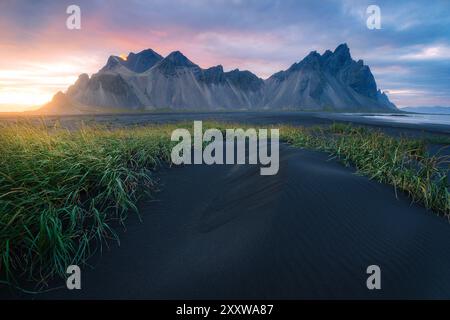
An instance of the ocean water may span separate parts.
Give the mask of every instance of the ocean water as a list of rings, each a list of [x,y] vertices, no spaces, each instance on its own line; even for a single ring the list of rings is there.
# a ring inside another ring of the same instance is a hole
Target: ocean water
[[[366,118],[381,120],[389,122],[403,123],[416,124],[433,124],[450,125],[450,114],[388,114],[366,115],[362,114],[359,116]]]

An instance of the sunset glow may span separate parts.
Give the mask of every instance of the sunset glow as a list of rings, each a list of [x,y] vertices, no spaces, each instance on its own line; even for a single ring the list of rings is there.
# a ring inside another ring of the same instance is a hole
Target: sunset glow
[[[320,52],[336,47],[340,43],[347,42],[352,49],[353,56],[364,60],[371,68],[380,88],[387,91],[406,90],[420,93],[420,103],[450,105],[450,69],[448,7],[426,13],[426,7],[419,10],[431,18],[418,20],[402,12],[416,12],[409,3],[393,4],[381,0],[380,4],[383,8],[383,31],[370,31],[365,26],[365,0],[350,7],[345,3],[331,2],[325,6],[288,0],[275,6],[276,2],[216,1],[202,5],[203,1],[172,1],[169,5],[166,1],[158,0],[149,2],[131,1],[131,3],[78,1],[82,14],[82,29],[70,31],[66,26],[66,1],[34,3],[19,0],[0,2],[0,111],[24,110],[49,101],[56,92],[66,90],[81,73],[94,74],[105,65],[109,55],[118,55],[125,61],[129,52],[137,52],[150,48],[164,56],[178,49],[194,62],[204,68],[220,64],[227,70],[236,69],[251,70],[263,79],[297,61],[313,50]],[[394,94],[391,100],[399,106],[419,104],[418,96]],[[328,20],[326,29],[321,23]]]
[[[0,101],[1,111],[6,112],[10,112],[28,109],[34,106],[38,106],[50,101],[54,93],[53,91],[46,92],[38,88],[35,89],[31,88],[27,89],[21,88],[16,89],[12,88],[7,90],[3,89],[0,89]]]
[[[55,93],[65,89],[76,81],[78,73],[79,66],[77,62],[70,63],[53,61],[53,63],[44,57],[37,61],[19,61],[14,65],[8,65],[1,68],[0,73],[0,112],[13,112],[34,109],[50,101]]]

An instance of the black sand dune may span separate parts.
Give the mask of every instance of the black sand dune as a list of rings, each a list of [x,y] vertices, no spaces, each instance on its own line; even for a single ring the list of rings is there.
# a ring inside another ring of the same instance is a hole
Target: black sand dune
[[[157,201],[145,203],[141,208],[143,224],[134,217],[129,219],[126,232],[121,234],[121,245],[105,252],[95,265],[95,269],[84,268],[82,272],[82,289],[77,291],[59,290],[35,296],[33,298],[77,298],[174,299],[307,298],[450,298],[450,225],[447,220],[425,210],[402,195],[397,200],[393,188],[354,174],[352,170],[344,167],[324,154],[282,146],[280,150],[280,172],[274,176],[259,176],[259,167],[247,165],[224,165],[220,166],[192,165],[163,171],[161,175],[162,189]],[[373,264],[379,265],[382,273],[381,291],[369,291],[366,287],[366,267]]]

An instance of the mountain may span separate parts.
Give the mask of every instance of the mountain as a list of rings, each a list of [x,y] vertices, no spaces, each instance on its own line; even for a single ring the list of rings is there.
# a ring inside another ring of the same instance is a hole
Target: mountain
[[[450,107],[442,106],[418,106],[414,107],[408,107],[400,108],[401,111],[413,112],[417,113],[436,114],[450,114]]]
[[[91,77],[83,73],[74,84],[68,88],[63,100],[60,92],[57,101],[46,106],[46,110],[65,110],[69,107],[60,108],[51,106],[66,101],[67,105],[88,107],[108,111],[112,108],[121,108],[127,110],[150,110],[164,108],[179,110],[228,110],[245,109],[257,110],[261,109],[272,110],[292,109],[303,110],[366,111],[391,111],[397,108],[390,102],[386,94],[377,89],[377,85],[369,67],[362,60],[354,61],[346,44],[341,44],[333,52],[328,50],[322,55],[314,51],[285,71],[281,71],[264,80],[249,71],[234,70],[226,72],[221,65],[203,69],[178,51],[173,52],[164,58],[153,50],[147,49],[136,54],[131,53],[125,58],[110,56],[105,66]]]
[[[106,109],[104,107],[100,107],[89,105],[82,104],[71,99],[67,95],[62,92],[58,92],[51,101],[40,108],[36,110],[27,111],[28,114],[76,114],[99,113],[123,113],[128,111],[127,109],[121,108],[110,107]]]
[[[289,69],[276,73],[266,81],[266,91],[264,103],[264,107],[270,109],[296,108],[300,107],[313,110],[324,110],[375,111],[380,110],[395,109],[394,105],[390,103],[386,95],[377,89],[377,85],[369,67],[365,65],[362,60],[354,61],[351,57],[347,44],[340,44],[334,52],[327,50],[322,56],[314,50],[301,61],[292,65]]]
[[[134,72],[139,73],[145,72],[147,70],[163,59],[163,57],[151,49],[146,49],[136,54],[131,52],[125,59],[115,56],[110,56],[106,65],[99,71],[113,71],[120,72],[118,67],[122,66]]]
[[[54,95],[51,101],[40,108],[39,111],[45,113],[81,113],[79,109],[75,106],[73,102],[67,95],[60,91]],[[33,113],[37,111],[35,111],[34,110],[30,112]]]

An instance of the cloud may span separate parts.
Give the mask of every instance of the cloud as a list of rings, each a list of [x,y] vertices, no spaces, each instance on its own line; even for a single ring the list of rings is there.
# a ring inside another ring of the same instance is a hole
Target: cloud
[[[443,45],[443,46],[438,45],[436,46],[430,46],[423,48],[418,51],[407,54],[400,56],[400,59],[409,60],[450,60],[450,46]]]
[[[327,1],[269,0],[160,0],[146,1],[138,0],[120,1],[116,0],[76,1],[81,8],[82,20],[82,30],[74,31],[65,29],[66,9],[73,1],[64,0],[60,1],[42,0],[38,1],[17,0],[0,2],[0,54],[0,70],[10,73],[0,73],[0,83],[19,86],[17,77],[23,74],[23,88],[46,82],[59,85],[58,90],[64,89],[69,85],[72,78],[83,72],[94,73],[106,62],[108,56],[151,48],[165,56],[173,50],[180,50],[192,60],[203,67],[221,64],[227,69],[249,69],[263,78],[298,61],[312,50],[322,51],[335,48],[339,43],[348,42],[354,59],[363,59],[372,69],[380,87],[387,90],[422,87],[424,98],[436,104],[436,92],[445,92],[439,98],[442,104],[449,104],[450,89],[443,88],[442,81],[448,81],[450,57],[450,6],[447,1],[436,1],[431,4],[426,1],[375,1],[381,8],[381,30],[370,30],[366,28],[366,7],[374,2],[363,0]],[[398,95],[397,104],[415,103]],[[43,90],[43,96],[51,95],[53,88]],[[16,72],[16,78],[8,76]]]

